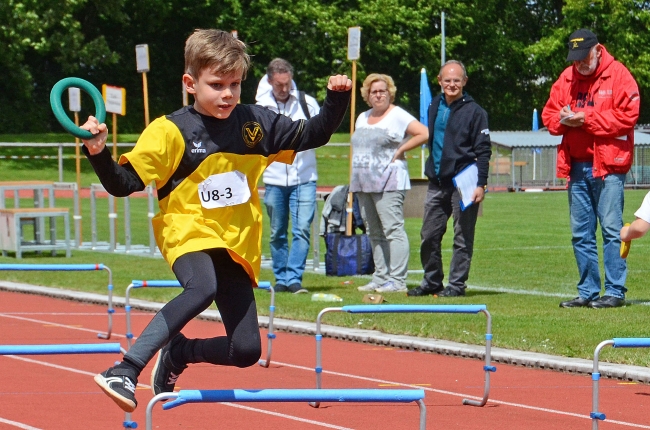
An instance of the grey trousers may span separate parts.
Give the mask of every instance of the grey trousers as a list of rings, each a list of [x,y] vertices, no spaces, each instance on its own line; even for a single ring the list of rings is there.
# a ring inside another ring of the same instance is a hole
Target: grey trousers
[[[360,192],[356,193],[359,203],[361,213],[372,248],[375,271],[371,282],[381,285],[387,282],[391,281],[400,286],[405,286],[408,268],[409,252],[409,244],[404,225],[403,207],[406,191],[388,191],[380,193],[368,193]]]
[[[420,253],[422,266],[424,270],[424,277],[421,283],[421,288],[429,291],[442,289],[444,276],[441,248],[442,239],[446,231],[449,218],[453,215],[454,236],[453,247],[448,284],[451,288],[459,290],[466,288],[466,282],[469,275],[474,243],[475,229],[479,207],[479,205],[473,204],[461,212],[460,207],[460,197],[456,189],[452,186],[439,186],[430,182],[428,187],[421,232],[421,246]]]

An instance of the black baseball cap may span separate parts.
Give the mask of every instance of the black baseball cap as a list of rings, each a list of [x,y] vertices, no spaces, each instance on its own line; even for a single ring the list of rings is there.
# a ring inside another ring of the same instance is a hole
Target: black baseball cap
[[[567,57],[567,61],[579,61],[584,59],[589,53],[592,47],[598,44],[598,40],[596,35],[588,29],[579,29],[570,35],[568,44],[569,52]]]

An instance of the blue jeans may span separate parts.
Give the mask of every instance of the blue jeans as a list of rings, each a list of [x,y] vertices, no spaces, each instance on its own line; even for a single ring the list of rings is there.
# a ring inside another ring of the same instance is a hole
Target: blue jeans
[[[310,227],[315,213],[316,203],[316,182],[312,181],[304,184],[292,186],[284,186],[266,185],[264,200],[270,220],[270,245],[273,271],[277,284],[288,286],[296,283],[301,284],[307,256],[310,248]],[[289,217],[292,225],[291,231],[292,237],[291,246],[289,249],[288,236]]]
[[[593,178],[592,163],[572,163],[568,193],[573,247],[580,277],[577,287],[580,297],[592,301],[600,296],[601,283],[596,236],[597,222],[600,222],[603,241],[603,254],[605,274],[605,295],[624,298],[627,290],[625,284],[627,273],[626,260],[620,257],[620,230],[623,225],[624,188],[625,174],[609,174],[601,178]]]

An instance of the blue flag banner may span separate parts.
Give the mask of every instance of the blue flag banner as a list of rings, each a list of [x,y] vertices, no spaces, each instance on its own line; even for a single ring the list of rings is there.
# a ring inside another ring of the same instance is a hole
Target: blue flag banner
[[[431,92],[429,86],[426,70],[423,68],[421,69],[420,90],[420,122],[426,126],[428,126],[428,108],[431,102],[432,98]]]
[[[537,109],[535,109],[533,110],[532,127],[532,131],[537,131],[539,130],[538,119]]]

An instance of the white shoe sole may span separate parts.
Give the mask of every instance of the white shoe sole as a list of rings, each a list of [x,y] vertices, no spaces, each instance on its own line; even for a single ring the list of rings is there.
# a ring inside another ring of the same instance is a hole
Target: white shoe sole
[[[154,382],[155,380],[155,376],[159,367],[159,365],[162,359],[162,350],[159,350],[154,366],[151,373],[150,380],[151,390],[154,396],[158,394],[160,394],[155,392],[155,386]]]
[[[94,377],[94,380],[99,387],[124,411],[128,413],[133,412],[136,408],[137,404],[131,400],[123,396],[111,389],[105,381],[104,377],[100,373]]]
[[[379,288],[375,290],[375,292],[382,293],[395,293],[406,292],[409,290],[405,287],[401,289],[385,289]]]

